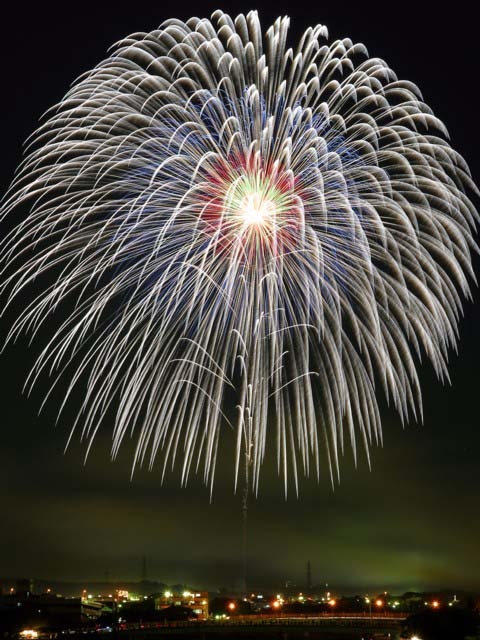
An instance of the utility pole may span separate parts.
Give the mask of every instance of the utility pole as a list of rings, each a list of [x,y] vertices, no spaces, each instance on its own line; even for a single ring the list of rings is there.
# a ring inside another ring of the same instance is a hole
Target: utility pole
[[[141,592],[143,596],[148,595],[147,590],[147,560],[145,555],[142,556],[141,567],[141,582],[140,580]]]

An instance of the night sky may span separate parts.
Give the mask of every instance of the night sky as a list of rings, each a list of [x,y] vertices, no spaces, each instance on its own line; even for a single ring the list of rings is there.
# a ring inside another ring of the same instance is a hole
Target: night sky
[[[311,560],[313,582],[332,586],[404,590],[446,587],[480,589],[479,428],[478,412],[480,341],[480,297],[474,289],[475,303],[466,304],[458,355],[451,354],[452,387],[442,388],[427,365],[422,371],[425,424],[402,427],[394,413],[384,410],[384,447],[373,448],[371,473],[361,451],[356,471],[349,450],[341,464],[342,482],[333,492],[324,469],[322,483],[302,479],[298,500],[292,490],[286,501],[275,469],[275,449],[272,445],[262,473],[259,499],[251,501],[249,520],[250,552],[250,586],[283,584],[287,579],[305,585],[305,564]],[[41,344],[21,340],[1,355],[2,397],[0,440],[0,577],[20,576],[68,580],[103,580],[107,571],[112,580],[140,580],[142,555],[147,557],[149,578],[169,583],[180,582],[208,588],[240,586],[241,573],[241,499],[233,494],[233,447],[227,434],[220,455],[212,504],[200,478],[192,476],[189,486],[181,490],[175,474],[161,487],[159,470],[138,472],[129,480],[133,447],[127,442],[115,464],[109,460],[110,433],[106,424],[87,463],[83,466],[84,445],[75,441],[64,456],[63,451],[76,407],[71,407],[58,426],[54,426],[56,405],[52,402],[39,418],[37,412],[49,383],[44,377],[30,399],[20,391]],[[102,59],[109,45],[131,32],[153,29],[169,17],[209,16],[217,6],[231,13],[258,7],[265,28],[275,16],[286,13],[292,18],[292,40],[307,27],[318,22],[328,25],[331,38],[348,36],[367,45],[370,54],[384,58],[399,76],[419,84],[425,99],[449,129],[453,146],[464,155],[477,181],[480,177],[478,107],[478,24],[468,1],[453,2],[449,12],[442,13],[438,3],[300,2],[289,5],[281,0],[274,7],[228,2],[138,2],[129,5],[115,2],[43,3],[27,9],[24,3],[13,3],[10,16],[2,16],[1,191],[5,190],[21,154],[22,141],[33,131],[40,115],[64,95],[71,81]],[[8,332],[8,320],[2,320],[1,339]]]

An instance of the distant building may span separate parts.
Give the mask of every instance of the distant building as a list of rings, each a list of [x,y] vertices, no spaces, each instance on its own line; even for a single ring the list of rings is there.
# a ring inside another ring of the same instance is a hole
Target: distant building
[[[28,579],[23,578],[16,581],[15,590],[16,595],[23,597],[28,597],[34,593],[34,581],[32,578]]]
[[[10,593],[0,598],[0,611],[4,619],[8,619],[11,625],[15,627],[25,627],[33,629],[43,628],[62,629],[76,627],[87,624],[93,624],[101,612],[102,604],[97,602],[84,601],[80,598],[65,598],[48,594],[41,595]]]
[[[37,603],[48,618],[58,621],[74,621],[81,624],[96,620],[100,615],[102,607],[101,603],[90,601],[86,601],[80,598],[64,598],[52,596],[43,596],[37,599]]]
[[[209,595],[207,591],[185,591],[181,593],[177,593],[169,591],[165,591],[161,596],[155,598],[155,610],[161,610],[173,606],[189,607],[197,616],[199,620],[207,619],[209,614]]]

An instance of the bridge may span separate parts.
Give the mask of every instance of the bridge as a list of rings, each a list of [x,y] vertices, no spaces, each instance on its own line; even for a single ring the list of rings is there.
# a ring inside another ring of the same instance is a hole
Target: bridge
[[[404,614],[373,615],[363,614],[330,614],[328,615],[306,616],[285,615],[273,616],[237,616],[229,619],[194,621],[180,621],[161,624],[155,623],[123,625],[118,631],[118,640],[153,640],[153,635],[158,638],[175,636],[190,640],[249,640],[253,637],[266,640],[295,640],[299,639],[320,640],[338,640],[347,639],[354,640],[386,639],[397,640],[400,636],[402,623],[405,618]]]

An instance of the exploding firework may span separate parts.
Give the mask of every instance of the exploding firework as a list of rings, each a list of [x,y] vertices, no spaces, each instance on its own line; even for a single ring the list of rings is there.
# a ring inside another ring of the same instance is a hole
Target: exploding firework
[[[476,191],[464,160],[448,145],[446,128],[431,112],[414,84],[399,79],[383,60],[368,57],[365,47],[345,39],[329,43],[325,26],[307,29],[294,50],[287,47],[288,18],[279,19],[263,34],[256,12],[233,19],[218,11],[209,19],[170,20],[151,33],[137,33],[119,42],[109,57],[83,76],[47,115],[27,146],[27,154],[2,205],[3,217],[27,202],[30,214],[2,241],[3,290],[7,303],[43,284],[13,323],[8,340],[25,331],[35,334],[60,305],[67,309],[40,355],[27,384],[29,388],[43,372],[53,376],[53,385],[71,375],[64,402],[78,385],[85,393],[75,426],[91,444],[100,425],[114,416],[113,457],[128,432],[137,436],[134,466],[161,458],[164,471],[179,461],[183,483],[195,469],[212,485],[221,431],[233,428],[237,438],[232,460],[236,480],[243,461],[256,491],[269,428],[276,433],[278,466],[286,485],[289,474],[297,487],[299,472],[319,474],[323,455],[334,482],[345,439],[356,452],[358,437],[365,448],[382,437],[376,393],[383,393],[404,420],[422,418],[417,364],[426,356],[440,379],[448,378],[447,354],[456,343],[462,297],[468,296],[476,212],[467,194]]]

